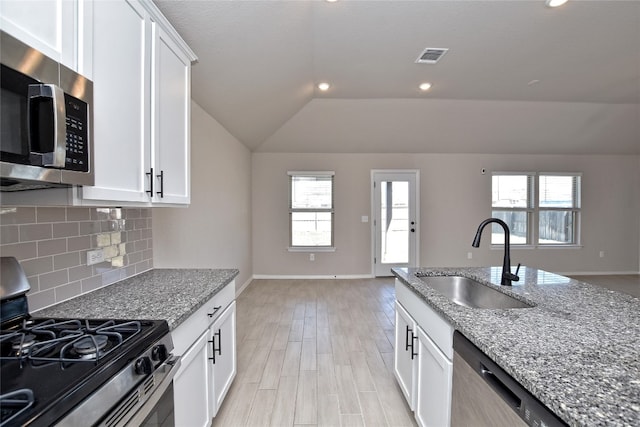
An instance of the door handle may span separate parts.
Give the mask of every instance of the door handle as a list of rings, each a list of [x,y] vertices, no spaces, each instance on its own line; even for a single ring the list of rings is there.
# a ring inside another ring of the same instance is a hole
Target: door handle
[[[153,167],[151,167],[149,172],[145,175],[150,177],[150,189],[146,191],[152,198],[153,194],[153,186],[154,180]]]
[[[160,175],[156,175],[157,178],[160,178],[160,191],[158,192],[155,193],[161,197],[159,198],[163,198],[164,188],[164,173],[162,169]]]
[[[210,317],[213,317],[221,308],[223,306],[214,306],[214,309],[212,313],[208,313],[206,314]]]
[[[212,344],[212,356],[207,359],[212,360],[212,364],[214,364],[215,366],[216,360],[216,351],[220,356],[221,354],[221,329],[217,329],[219,330],[213,335],[213,339],[208,342]],[[216,339],[216,335],[218,338],[218,348],[216,348],[216,344],[215,343]]]

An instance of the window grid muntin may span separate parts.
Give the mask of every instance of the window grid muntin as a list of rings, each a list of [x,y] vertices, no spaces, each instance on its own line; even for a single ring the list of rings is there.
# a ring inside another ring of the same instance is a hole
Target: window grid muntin
[[[581,189],[582,173],[550,173],[546,172],[542,173],[530,172],[494,172],[492,175],[492,217],[496,211],[512,212],[527,211],[527,243],[520,243],[512,234],[510,243],[516,246],[532,246],[534,241],[536,246],[556,246],[556,247],[580,245],[581,239]],[[532,202],[532,208],[513,208],[498,206],[494,206],[493,199],[493,177],[500,176],[520,176],[526,174],[529,178],[527,182],[528,188],[527,192]],[[540,184],[540,177],[556,177],[560,177],[564,176],[573,178],[572,187],[572,193],[573,207],[540,207],[540,194],[537,188]],[[571,242],[541,242],[540,235],[540,225],[541,212],[546,212],[548,211],[568,211],[572,212],[573,224]],[[496,224],[492,224],[492,230],[494,229],[503,235],[502,227],[496,228]],[[505,241],[495,242],[492,240],[492,244],[497,245],[503,245]]]
[[[288,172],[289,178],[289,198],[288,202],[289,206],[289,247],[298,249],[311,248],[330,248],[334,247],[335,211],[334,213],[335,187],[334,172],[292,172]],[[306,213],[330,213],[330,244],[326,245],[294,245],[294,213]],[[296,177],[301,178],[315,178],[323,180],[328,180],[330,183],[330,189],[331,195],[330,200],[331,208],[293,208],[293,184]]]
[[[492,216],[495,216],[494,212],[509,212],[513,213],[522,212],[526,213],[526,220],[524,242],[519,241],[522,236],[514,235],[514,230],[510,227],[511,232],[510,241],[511,245],[524,246],[531,245],[534,240],[534,228],[533,224],[537,222],[535,208],[537,202],[536,198],[535,183],[535,173],[531,172],[493,172],[492,177]],[[493,186],[496,178],[509,176],[512,177],[526,177],[525,185],[528,187],[525,190],[526,198],[525,207],[519,206],[513,206],[515,207],[495,205],[493,200],[494,192]],[[504,235],[503,229],[498,224],[492,224],[492,233],[491,244],[504,245],[504,236],[499,243],[493,240],[493,236],[499,234]]]

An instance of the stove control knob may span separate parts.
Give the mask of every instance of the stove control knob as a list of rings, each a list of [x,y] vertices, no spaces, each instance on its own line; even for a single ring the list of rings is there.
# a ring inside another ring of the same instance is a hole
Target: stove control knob
[[[151,358],[155,361],[163,361],[167,359],[168,355],[167,349],[165,345],[161,344],[158,345],[153,347],[151,354]]]
[[[135,363],[134,366],[135,373],[139,375],[147,375],[152,373],[152,365],[151,361],[147,356],[139,358]]]

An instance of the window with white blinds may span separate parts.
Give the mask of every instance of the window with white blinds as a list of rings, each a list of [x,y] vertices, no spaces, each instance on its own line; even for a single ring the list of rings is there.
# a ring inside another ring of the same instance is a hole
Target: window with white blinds
[[[503,220],[509,226],[511,233],[511,243],[515,245],[579,245],[579,239],[581,204],[580,196],[581,190],[581,174],[571,173],[495,172],[492,177],[492,216]],[[504,233],[502,228],[493,226],[492,233],[492,244],[500,244],[504,243]]]
[[[289,218],[290,232],[289,247],[294,248],[333,248],[333,231],[334,201],[333,196],[334,172],[288,172],[289,178]]]

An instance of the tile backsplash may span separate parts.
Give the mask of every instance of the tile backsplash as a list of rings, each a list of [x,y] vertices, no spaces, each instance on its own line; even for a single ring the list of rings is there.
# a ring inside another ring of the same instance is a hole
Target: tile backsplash
[[[94,290],[153,268],[151,208],[100,208],[78,207],[0,207],[0,255],[16,257],[27,274],[31,289],[28,295],[30,312]],[[99,249],[104,253],[104,261],[93,265],[87,266],[87,252]]]

